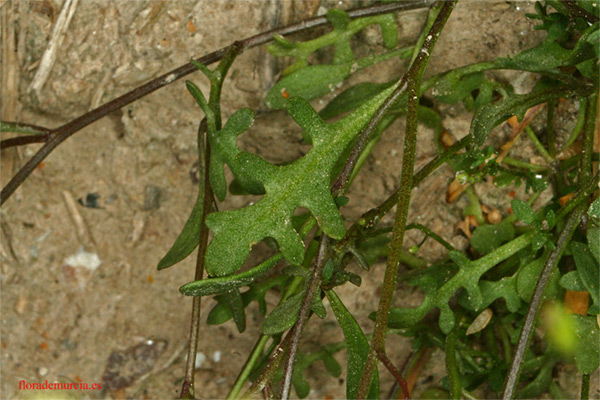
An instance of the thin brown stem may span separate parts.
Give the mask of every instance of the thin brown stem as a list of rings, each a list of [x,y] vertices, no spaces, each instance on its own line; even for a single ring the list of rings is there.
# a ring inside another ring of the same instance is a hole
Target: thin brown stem
[[[0,151],[8,148],[13,147],[21,146],[34,143],[42,143],[47,142],[50,136],[49,134],[43,134],[39,135],[32,135],[20,136],[12,138],[7,139],[0,141]]]
[[[570,216],[567,221],[561,232],[556,245],[556,249],[551,252],[546,260],[544,267],[536,285],[524,322],[519,339],[504,386],[502,400],[511,400],[514,396],[526,351],[529,344],[537,315],[538,310],[541,303],[544,291],[551,275],[562,255],[566,249],[566,246],[579,222],[585,208],[581,204]]]
[[[0,205],[2,205],[27,178],[40,162],[46,158],[55,148],[72,135],[106,115],[127,105],[197,70],[192,63],[187,63],[154,79],[143,85],[51,131],[51,137],[38,151],[15,175],[2,190],[0,194]],[[270,30],[242,40],[235,44],[240,47],[240,52],[272,41],[273,35],[287,35],[304,31],[326,24],[328,20],[325,16],[311,18],[283,27]],[[379,4],[361,9],[351,10],[348,13],[351,18],[355,18],[413,9],[424,8],[431,4],[431,0],[417,0],[413,2],[401,2],[385,4]],[[229,46],[196,59],[196,61],[205,65],[209,65],[222,59],[228,50]]]
[[[386,352],[377,351],[377,357],[384,365],[392,375],[400,386],[402,394],[402,399],[406,400],[410,399],[409,389],[406,381],[403,377],[401,372],[397,369],[393,363],[385,353]]]
[[[290,331],[270,355],[265,368],[263,370],[257,379],[253,382],[251,386],[242,396],[242,398],[251,398],[264,389],[268,384],[278,369],[279,366],[290,346],[292,338],[292,332]]]
[[[303,299],[298,318],[291,332],[291,341],[287,357],[285,361],[284,372],[281,395],[281,400],[288,400],[290,396],[293,372],[301,337],[305,324],[308,319],[310,313],[310,309],[314,298],[321,284],[323,270],[328,258],[329,242],[327,235],[322,234],[320,241],[315,263],[306,292]]]
[[[379,305],[377,312],[373,339],[356,398],[364,398],[367,393],[375,367],[377,355],[381,353],[385,354],[385,342],[389,312],[392,304],[393,297],[406,224],[412,186],[417,134],[417,110],[421,78],[439,36],[457,1],[448,1],[443,4],[435,21],[431,27],[415,60],[402,79],[408,85],[407,122],[403,154],[400,184],[400,194],[397,205],[397,210],[388,259],[383,282]]]
[[[201,296],[193,297],[190,333],[188,347],[188,351],[185,375],[180,395],[181,399],[194,399],[194,383],[195,363],[200,326]],[[205,211],[210,209],[214,202],[214,198],[210,184],[209,175],[210,145],[206,139],[206,119],[203,119],[200,125],[198,135],[199,171],[200,171],[201,181],[199,189],[204,191],[203,206]],[[208,229],[205,224],[205,218],[208,213],[204,211],[201,223],[202,227],[196,262],[195,277],[194,281],[203,279],[204,269],[204,258],[206,251],[208,240]]]
[[[576,1],[572,0],[561,0],[562,3],[573,18],[579,17],[583,18],[588,22],[592,24],[599,21],[600,19],[598,16],[591,13],[580,7],[579,6]]]

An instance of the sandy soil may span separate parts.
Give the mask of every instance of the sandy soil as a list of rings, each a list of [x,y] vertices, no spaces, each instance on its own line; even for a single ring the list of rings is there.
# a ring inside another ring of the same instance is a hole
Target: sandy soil
[[[1,332],[2,369],[1,398],[24,397],[31,395],[19,389],[19,382],[70,382],[103,383],[104,390],[73,393],[74,398],[176,398],[183,378],[191,304],[177,289],[193,277],[194,256],[168,270],[157,272],[156,265],[181,230],[197,194],[190,173],[196,160],[195,134],[201,114],[181,80],[96,122],[75,135],[52,153],[2,209]],[[48,78],[40,90],[29,89],[63,6],[62,0],[2,3],[2,45],[14,51],[3,55],[2,118],[55,127],[189,60],[261,31],[316,14],[320,8],[339,4],[346,8],[358,4],[348,1],[176,1],[87,1],[78,3],[58,50]],[[435,51],[428,74],[474,62],[515,53],[540,39],[523,13],[531,4],[473,1],[461,1],[452,15]],[[249,107],[260,112],[254,127],[241,138],[242,146],[273,161],[293,160],[308,150],[297,129],[282,113],[262,113],[265,92],[275,81],[283,65],[260,48],[245,52],[233,67],[222,98],[225,118],[238,108]],[[240,336],[232,323],[202,327],[199,349],[206,358],[197,371],[197,386],[201,398],[224,398],[257,337],[263,318],[254,304],[248,308],[248,331]],[[384,200],[394,189],[399,178],[403,123],[397,123],[377,146],[351,192],[345,214],[350,220]],[[446,205],[443,194],[453,172],[442,168],[416,190],[410,216],[462,248],[467,240],[454,230],[464,204]],[[362,288],[343,287],[338,292],[366,330],[373,329],[366,316],[375,308],[384,267],[378,265],[364,275]],[[322,363],[310,368],[311,398],[344,397],[344,381],[326,377]],[[305,348],[313,350],[320,341],[328,343],[343,340],[330,309],[326,321],[310,321],[305,336]],[[39,145],[2,153],[2,181],[3,186]],[[417,36],[424,12],[411,12],[399,16],[401,40],[407,44]],[[460,107],[448,107],[445,122],[457,138],[467,133],[470,116]],[[387,63],[352,79],[384,81],[398,71],[395,63]],[[419,146],[419,166],[428,161],[434,153],[431,130],[423,129]],[[397,336],[389,340],[389,351],[398,364],[402,364],[410,342]],[[439,381],[443,365],[442,355],[436,353],[422,379]],[[506,212],[508,202],[502,192],[491,191],[486,204]],[[423,257],[435,261],[445,254],[440,245],[423,248]],[[379,42],[376,29],[359,35],[358,47]],[[419,294],[407,290],[397,297],[400,304],[418,304]],[[220,209],[242,206],[248,199],[229,197]],[[207,90],[207,81],[198,72],[189,78]],[[207,298],[202,307],[205,316],[215,303]],[[383,388],[391,386],[391,377],[382,374]],[[415,244],[419,235],[409,236],[407,245]],[[99,264],[94,270],[83,267],[95,262],[94,254]],[[523,79],[506,73],[498,78]],[[95,200],[99,208],[84,207]]]

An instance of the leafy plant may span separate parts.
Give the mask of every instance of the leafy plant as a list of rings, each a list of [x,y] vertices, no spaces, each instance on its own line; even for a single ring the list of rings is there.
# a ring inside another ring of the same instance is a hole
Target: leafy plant
[[[217,56],[190,63],[210,80],[209,100],[191,80],[185,84],[203,113],[198,138],[200,177],[198,198],[182,231],[157,268],[170,268],[199,248],[195,280],[180,287],[182,294],[196,297],[214,295],[215,304],[207,319],[213,326],[233,319],[240,333],[246,329],[245,308],[255,300],[264,316],[260,336],[228,397],[239,398],[246,380],[254,381],[243,397],[262,391],[265,396],[289,398],[292,386],[300,398],[310,395],[310,386],[302,372],[319,360],[333,377],[342,371],[333,354],[346,349],[346,398],[381,398],[378,361],[395,377],[403,397],[410,397],[422,357],[435,347],[445,352],[447,377],[422,391],[451,398],[500,397],[534,397],[546,392],[557,398],[563,393],[553,374],[557,363],[575,363],[582,377],[581,398],[588,396],[590,374],[598,369],[600,246],[600,203],[597,197],[597,154],[594,150],[598,89],[599,7],[588,2],[550,0],[536,3],[535,14],[528,15],[547,34],[540,44],[512,56],[460,67],[422,80],[423,72],[456,1],[434,3],[415,47],[398,49],[398,31],[393,13],[353,19],[343,10],[329,10],[326,16],[332,31],[309,41],[293,41],[276,32],[268,49],[273,56],[294,58],[266,95],[265,104],[270,109],[283,109],[301,129],[312,150],[299,158],[278,166],[240,148],[236,140],[254,124],[254,111],[240,108],[222,124],[220,95],[230,67],[247,44],[240,41],[229,47],[214,70],[207,67]],[[426,226],[407,221],[412,189],[445,162],[456,172],[456,183],[469,199],[463,213],[479,226],[468,232],[469,248],[459,250]],[[346,192],[373,147],[396,119],[406,118],[402,172],[397,191],[347,228],[339,209],[347,203]],[[366,273],[380,257],[387,260],[378,309],[370,315],[376,321],[372,332],[365,332],[335,290],[348,282],[360,287],[361,276],[346,269],[354,259]],[[326,96],[362,68],[393,58],[410,60],[406,72],[388,83],[363,82],[345,89],[318,112],[308,101]],[[483,219],[482,200],[471,187],[491,177],[498,188],[525,183],[525,200],[512,199],[510,214],[496,221]],[[326,344],[312,354],[299,347],[304,327],[312,314],[325,319],[327,312],[322,299],[327,299],[346,341]],[[467,137],[443,147],[440,137],[446,133],[439,104],[459,104],[474,114]],[[355,59],[350,38],[374,23],[380,28],[384,52]],[[433,128],[439,154],[416,174],[414,168],[418,123]],[[388,333],[412,338],[415,361],[401,372],[384,350]],[[251,205],[227,211],[213,211],[214,196],[221,202],[227,195],[226,164],[236,178],[229,190],[263,196]],[[539,78],[530,93],[516,93],[511,84],[494,80],[491,71],[504,69],[535,73]],[[579,121],[566,138],[556,136],[556,103],[565,100],[579,103]],[[546,164],[535,164],[507,156],[523,131]],[[393,297],[399,284],[416,287],[425,295],[417,308],[393,307]],[[181,394],[182,398],[194,397],[192,365],[199,319],[194,312],[187,371]],[[254,245],[262,241],[270,243],[276,253],[258,265],[242,270]],[[431,262],[418,254],[424,240],[435,240],[448,250],[445,259]],[[496,127],[516,115],[509,141],[499,150],[490,141]],[[74,131],[65,128],[31,160],[37,162]],[[405,231],[412,229],[424,232],[423,242],[405,251],[403,246]],[[2,191],[3,203],[31,170],[30,162]],[[311,54],[332,45],[332,64],[313,64]],[[1,131],[48,134],[33,128],[2,121]],[[547,110],[544,129],[535,131],[530,124],[544,106]],[[269,312],[264,297],[271,291],[279,293],[279,304]],[[582,151],[563,160],[559,154],[577,141]],[[379,226],[382,219],[396,205],[394,227]],[[3,148],[32,142],[24,137],[2,141]],[[535,203],[543,190],[551,190],[551,199],[543,204]],[[548,334],[542,339],[534,329],[537,322]],[[584,307],[571,303],[575,296],[585,302]],[[281,390],[274,394],[272,386],[281,382]]]

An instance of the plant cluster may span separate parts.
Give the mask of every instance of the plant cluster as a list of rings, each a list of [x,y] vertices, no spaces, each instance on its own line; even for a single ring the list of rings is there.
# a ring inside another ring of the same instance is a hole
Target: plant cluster
[[[526,398],[548,393],[555,398],[565,397],[553,374],[558,363],[575,363],[581,375],[581,399],[588,396],[590,374],[599,368],[600,207],[597,166],[598,59],[600,44],[599,6],[592,2],[547,0],[535,3],[535,14],[528,15],[546,35],[541,43],[516,55],[468,65],[422,80],[432,50],[456,2],[446,1],[433,4],[421,35],[413,47],[399,49],[396,19],[392,13],[352,19],[345,11],[333,9],[326,14],[332,31],[308,41],[294,41],[276,33],[268,49],[273,56],[293,60],[266,96],[266,107],[285,110],[313,148],[300,158],[278,166],[239,148],[236,139],[251,127],[255,112],[244,107],[222,122],[220,96],[228,71],[245,44],[238,42],[228,48],[217,67],[209,70],[207,62],[192,62],[210,81],[209,98],[191,81],[185,83],[204,114],[198,133],[200,180],[197,200],[188,221],[170,250],[158,264],[158,269],[170,268],[199,248],[195,280],[180,287],[181,293],[195,297],[188,364],[194,362],[200,296],[213,296],[216,303],[208,317],[208,324],[221,324],[232,319],[241,333],[246,327],[245,308],[255,300],[264,318],[259,338],[228,397],[233,399],[262,392],[265,397],[289,398],[292,387],[300,399],[309,395],[310,386],[302,373],[313,363],[321,361],[332,376],[339,376],[342,370],[333,354],[346,350],[346,398],[378,398],[386,395],[379,385],[377,362],[381,362],[397,379],[396,396],[408,398],[428,356],[437,348],[445,352],[447,377],[422,393],[422,398],[475,398],[473,392],[485,397]],[[397,192],[346,228],[339,209],[347,203],[346,192],[372,149],[395,119],[406,118],[402,173]],[[465,194],[469,200],[463,214],[478,226],[468,232],[470,248],[461,251],[427,227],[407,220],[411,190],[445,163],[457,173],[449,198]],[[378,309],[371,314],[375,330],[365,333],[335,291],[346,283],[360,287],[361,276],[346,269],[354,259],[367,273],[375,262],[385,258],[387,265]],[[491,178],[496,186],[525,185],[528,200],[512,200],[512,213],[495,221],[487,220],[472,185]],[[407,60],[407,72],[388,82],[364,82],[345,89],[318,112],[309,102],[333,91],[362,68],[392,58]],[[345,337],[344,343],[324,343],[318,352],[306,353],[300,344],[304,326],[313,315],[324,319],[326,298]],[[468,136],[450,143],[438,105],[460,103],[474,115]],[[415,228],[448,249],[447,258],[433,264],[419,255],[419,246],[403,250],[404,232]],[[421,123],[433,129],[439,154],[418,172],[414,171],[417,126]],[[384,53],[355,58],[351,42],[356,34],[374,23],[380,27]],[[490,71],[507,69],[535,73],[538,79],[532,91],[519,95],[510,83],[495,80]],[[385,353],[386,335],[412,337],[412,351],[403,370],[398,369]],[[577,121],[568,137],[557,136],[557,105],[566,100],[579,105]],[[417,286],[425,295],[418,308],[392,308],[392,299],[398,285]],[[523,131],[544,161],[536,165],[508,155]],[[238,209],[215,211],[215,199],[223,201],[228,193],[260,195],[260,200]],[[241,269],[255,244],[263,240],[274,249],[274,255],[251,268]],[[488,144],[493,129],[511,118],[512,133],[502,149]],[[313,64],[311,54],[332,45],[332,64]],[[193,370],[189,365],[181,397],[194,397]],[[281,296],[275,309],[267,310],[265,295],[274,289]],[[552,190],[552,200],[534,209],[533,204],[542,191]],[[380,220],[397,205],[394,227],[381,226]],[[546,111],[544,128],[534,131],[529,123]],[[228,184],[223,173],[226,164],[236,179]],[[546,336],[533,329],[539,322]]]

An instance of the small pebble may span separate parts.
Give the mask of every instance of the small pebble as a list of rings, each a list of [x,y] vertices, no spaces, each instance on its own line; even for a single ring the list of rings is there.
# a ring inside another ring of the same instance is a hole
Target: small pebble
[[[195,361],[195,369],[200,369],[206,360],[207,359],[205,354],[201,352],[199,352],[196,354]]]
[[[143,210],[147,211],[152,210],[157,210],[160,206],[160,201],[162,190],[160,187],[153,185],[146,185],[145,189],[144,198],[144,205]]]
[[[217,363],[219,363],[221,360],[221,351],[215,351],[213,354],[213,361]]]
[[[98,200],[101,196],[97,193],[88,193],[86,196],[85,200],[81,198],[77,200],[79,203],[85,207],[98,209],[101,208],[98,202]]]

